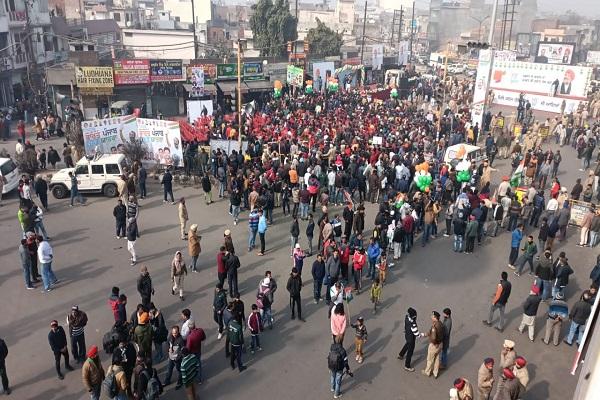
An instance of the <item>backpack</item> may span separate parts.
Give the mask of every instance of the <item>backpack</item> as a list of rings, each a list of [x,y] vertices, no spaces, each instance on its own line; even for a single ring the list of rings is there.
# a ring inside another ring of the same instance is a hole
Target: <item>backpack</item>
[[[338,349],[334,348],[330,350],[328,357],[328,366],[329,370],[334,371],[342,371],[344,367],[344,361],[342,353],[338,350]]]
[[[154,374],[151,378],[149,372],[145,370],[142,373],[146,376],[148,380],[146,389],[143,396],[143,400],[154,400],[158,399],[161,391],[161,386],[158,379]]]
[[[104,393],[111,399],[115,398],[118,393],[116,378],[114,373],[111,368],[111,372],[108,373],[102,383],[102,388]]]

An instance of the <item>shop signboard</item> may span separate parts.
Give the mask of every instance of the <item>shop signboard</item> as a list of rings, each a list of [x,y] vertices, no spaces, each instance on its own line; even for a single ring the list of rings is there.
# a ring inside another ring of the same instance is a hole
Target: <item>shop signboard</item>
[[[115,86],[116,85],[144,85],[150,83],[150,64],[148,59],[126,59],[124,60],[113,60]]]
[[[151,82],[177,81],[181,81],[185,80],[183,65],[181,60],[150,60],[150,78]]]

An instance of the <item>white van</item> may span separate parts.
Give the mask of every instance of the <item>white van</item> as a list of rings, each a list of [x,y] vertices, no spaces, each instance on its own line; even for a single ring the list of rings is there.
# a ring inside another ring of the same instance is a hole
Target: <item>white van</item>
[[[8,193],[18,187],[19,181],[19,170],[16,164],[9,158],[0,158],[0,179],[4,179],[5,183],[2,190],[2,194]]]
[[[456,161],[458,162],[464,159],[477,162],[484,160],[486,157],[485,153],[481,147],[472,145],[465,143],[462,143],[450,146],[446,150],[444,157],[444,163],[451,164]],[[460,157],[461,152],[465,153]]]
[[[109,154],[90,159],[85,157],[79,160],[74,168],[68,168],[62,169],[52,176],[49,187],[54,197],[60,199],[67,197],[71,187],[71,181],[68,173],[73,171],[79,181],[78,190],[83,193],[102,193],[108,197],[114,197],[118,195],[117,183],[121,176],[125,174],[125,170],[127,166],[124,154]]]

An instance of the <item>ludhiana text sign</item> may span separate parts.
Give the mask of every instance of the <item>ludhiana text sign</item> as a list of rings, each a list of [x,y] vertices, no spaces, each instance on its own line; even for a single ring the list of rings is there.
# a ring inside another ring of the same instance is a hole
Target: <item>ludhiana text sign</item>
[[[114,88],[113,73],[113,69],[110,67],[77,67],[75,71],[77,88]]]
[[[150,79],[152,82],[171,81],[180,81],[185,79],[184,74],[182,60],[150,60]]]
[[[149,60],[135,60],[114,60],[113,64],[114,68],[115,85],[131,85],[150,84],[150,67]]]

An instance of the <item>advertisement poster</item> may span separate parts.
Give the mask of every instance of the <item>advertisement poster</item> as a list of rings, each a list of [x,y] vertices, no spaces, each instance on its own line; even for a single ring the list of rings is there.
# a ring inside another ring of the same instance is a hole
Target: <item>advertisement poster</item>
[[[372,48],[372,66],[373,70],[380,70],[383,64],[383,45],[373,45]]]
[[[399,65],[404,65],[408,64],[410,52],[409,43],[410,45],[409,41],[404,40],[399,43],[399,47],[398,62]]]
[[[320,92],[325,89],[325,84],[329,78],[334,76],[335,68],[334,62],[330,61],[325,61],[323,62],[316,62],[312,64],[313,83],[314,91]]]
[[[190,96],[195,97],[199,97],[204,95],[204,69],[201,67],[192,67],[190,73],[191,71],[191,77],[192,91],[190,92]]]
[[[479,51],[479,59],[475,81],[475,85],[473,99],[473,103],[471,117],[473,123],[478,123],[481,128],[483,125],[483,115],[486,99],[492,62],[492,51],[487,49],[483,49]]]
[[[263,70],[263,66],[262,62],[247,62],[243,64],[243,69],[242,73],[245,80],[256,80],[263,79],[264,75]]]
[[[158,120],[137,118],[137,136],[147,145],[148,149],[146,160],[153,160],[162,165],[171,165],[177,167],[183,165],[182,146],[180,132],[179,123],[175,121]]]
[[[82,130],[83,134],[85,151],[87,155],[94,155],[98,152],[105,154],[115,154],[119,152],[122,145],[126,141],[137,137],[137,125],[135,115],[126,116],[87,121],[82,121]]]
[[[587,52],[586,61],[588,63],[596,65],[600,65],[600,51],[591,51],[591,50]]]
[[[539,42],[538,45],[535,60],[536,63],[554,64],[571,64],[573,54],[575,47],[575,43]]]
[[[230,78],[237,78],[237,64],[233,63],[229,63],[227,64],[217,64],[216,68],[217,70],[216,74],[217,78],[217,79]]]
[[[192,83],[192,71],[191,73],[192,68],[199,68],[203,69],[204,73],[204,84],[211,84],[216,81],[217,73],[216,64],[191,64],[186,66],[186,79],[187,83]]]
[[[494,94],[494,103],[517,107],[520,93],[524,93],[526,99],[530,102],[533,109],[543,111],[559,113],[563,102],[565,103],[565,113],[569,113],[577,109],[580,102],[587,102],[587,94],[591,80],[592,68],[586,67],[559,65],[548,65],[535,63],[517,62],[494,62],[490,84],[490,88]]]
[[[114,74],[115,85],[141,85],[150,83],[150,65],[149,60],[136,60],[133,59],[129,60],[113,60]]]
[[[76,67],[75,74],[77,87],[82,88],[114,88],[113,71],[112,67]]]
[[[301,68],[292,65],[288,65],[287,70],[287,78],[286,80],[288,84],[292,86],[301,87],[303,86],[304,70]]]
[[[150,78],[151,82],[174,81],[180,81],[185,80],[183,65],[181,60],[150,60]]]

